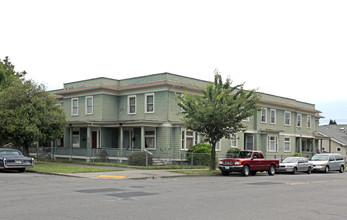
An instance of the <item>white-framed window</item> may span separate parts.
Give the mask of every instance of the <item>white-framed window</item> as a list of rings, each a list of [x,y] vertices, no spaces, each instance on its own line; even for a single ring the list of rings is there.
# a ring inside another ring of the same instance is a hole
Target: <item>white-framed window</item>
[[[145,94],[145,113],[154,113],[155,106],[154,103],[154,93],[149,93],[151,94]]]
[[[145,148],[148,149],[155,149],[156,147],[156,134],[155,130],[149,130],[145,131]]]
[[[261,123],[267,123],[267,108],[263,108],[261,111]]]
[[[291,150],[291,139],[289,137],[285,137],[284,140],[284,152],[290,152]]]
[[[132,96],[128,96],[128,114],[136,114],[136,95],[130,95]]]
[[[237,135],[232,135],[231,138],[231,148],[236,148],[237,146]]]
[[[297,127],[301,127],[302,125],[302,115],[301,114],[297,114]]]
[[[311,116],[309,115],[307,115],[307,128],[311,128]]]
[[[85,98],[85,114],[88,115],[92,115],[93,113],[93,96],[88,96],[86,97]]]
[[[276,124],[276,109],[271,109],[270,112],[270,124]]]
[[[80,147],[80,133],[79,129],[73,129],[73,133],[72,131],[73,136],[72,139],[73,139],[72,144],[73,142],[73,147],[77,147],[76,148]]]
[[[248,117],[241,120],[244,122],[249,122],[250,121],[250,117]]]
[[[78,111],[79,113],[78,107],[79,105],[78,98],[72,98],[71,101],[71,115],[74,116],[78,116]]]
[[[182,130],[181,133],[181,149],[183,150],[187,150],[192,147],[194,146],[195,140],[195,133],[197,133],[192,131],[186,130]]]
[[[221,140],[217,142],[215,148],[216,151],[221,151]]]
[[[336,150],[338,152],[342,152],[342,148],[341,147],[337,147]]]
[[[284,125],[289,126],[291,125],[291,112],[287,111],[285,111],[284,116]]]
[[[254,136],[252,134],[248,134],[246,135],[245,136],[245,150],[253,150],[254,148]]]
[[[277,136],[269,136],[268,139],[268,151],[273,152],[277,152],[278,147],[277,140]]]

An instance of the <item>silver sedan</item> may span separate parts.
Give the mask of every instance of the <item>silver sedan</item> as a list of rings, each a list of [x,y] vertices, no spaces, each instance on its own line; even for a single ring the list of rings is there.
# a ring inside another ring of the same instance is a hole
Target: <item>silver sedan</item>
[[[305,172],[309,174],[310,174],[313,168],[313,164],[307,158],[303,157],[287,157],[279,164],[279,168],[275,171],[278,172],[284,172],[296,174],[298,172]]]

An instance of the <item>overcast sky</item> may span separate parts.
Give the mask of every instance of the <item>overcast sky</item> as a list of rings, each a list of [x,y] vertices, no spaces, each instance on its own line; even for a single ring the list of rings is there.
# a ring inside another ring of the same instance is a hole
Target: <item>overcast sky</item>
[[[63,83],[99,77],[106,77],[121,79],[157,73],[167,72],[212,81],[216,67],[224,78],[229,77],[236,83],[246,82],[245,88],[250,89],[256,88],[261,92],[277,95],[315,104],[326,118],[320,121],[322,125],[332,119],[347,124],[347,97],[346,93],[347,53],[347,1],[294,0],[288,1],[230,1],[176,0],[172,1],[158,0],[145,0],[112,1],[96,0],[92,1],[62,0],[57,1],[17,0],[7,1],[1,0],[0,27],[0,59],[8,55],[18,71],[26,70],[29,78],[46,85],[48,90],[63,88]]]

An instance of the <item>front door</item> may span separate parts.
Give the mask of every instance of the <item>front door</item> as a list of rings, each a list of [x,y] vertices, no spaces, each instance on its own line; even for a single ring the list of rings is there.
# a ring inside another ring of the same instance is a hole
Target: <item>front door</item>
[[[92,148],[97,148],[97,131],[92,131]]]

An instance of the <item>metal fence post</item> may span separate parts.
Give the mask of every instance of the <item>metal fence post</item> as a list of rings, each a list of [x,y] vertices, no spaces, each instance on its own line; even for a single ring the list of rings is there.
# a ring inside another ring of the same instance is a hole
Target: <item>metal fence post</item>
[[[191,168],[193,168],[194,156],[194,152],[191,152]]]
[[[145,151],[146,155],[146,171],[148,168],[148,153],[149,152]]]

